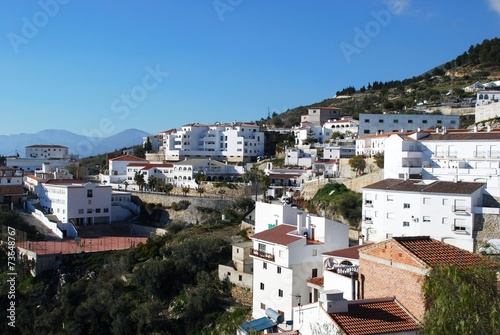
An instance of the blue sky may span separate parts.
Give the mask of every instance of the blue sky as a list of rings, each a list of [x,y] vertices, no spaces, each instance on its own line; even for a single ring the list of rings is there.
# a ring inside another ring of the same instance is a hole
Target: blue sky
[[[309,1],[285,0],[186,0],[182,1],[160,0],[139,1],[55,0],[25,1],[0,0],[0,108],[2,115],[0,135],[31,133],[46,129],[63,129],[86,135],[108,136],[131,127],[154,133],[194,122],[204,123],[257,120],[267,116],[267,111],[282,113],[288,109],[321,101],[347,86],[360,87],[374,81],[400,80],[417,75],[454,58],[473,45],[498,36],[500,29],[500,0],[454,1],[379,0],[357,1],[323,0]]]

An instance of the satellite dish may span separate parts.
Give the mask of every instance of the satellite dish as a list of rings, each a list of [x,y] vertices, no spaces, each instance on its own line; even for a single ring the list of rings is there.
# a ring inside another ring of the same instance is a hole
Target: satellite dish
[[[332,257],[330,257],[325,260],[324,265],[325,269],[329,270],[336,269],[334,268],[338,267],[338,262]]]

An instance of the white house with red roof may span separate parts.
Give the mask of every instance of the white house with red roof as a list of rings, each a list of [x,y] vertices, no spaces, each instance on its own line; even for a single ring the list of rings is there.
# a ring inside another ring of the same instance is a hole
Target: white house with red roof
[[[311,278],[321,277],[323,273],[323,262],[322,253],[334,249],[344,248],[348,246],[348,233],[349,229],[347,225],[310,214],[288,206],[269,204],[257,202],[256,207],[256,233],[251,238],[254,244],[251,254],[254,260],[253,307],[252,317],[257,319],[263,317],[267,308],[271,308],[284,316],[284,320],[292,321],[292,308],[297,305],[307,303],[312,297],[307,281]]]

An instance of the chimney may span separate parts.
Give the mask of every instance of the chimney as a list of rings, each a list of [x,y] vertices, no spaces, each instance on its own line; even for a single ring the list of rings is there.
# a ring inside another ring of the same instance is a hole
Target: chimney
[[[437,135],[439,133],[439,129],[437,126],[435,130],[436,132]]]
[[[302,212],[298,212],[297,215],[297,233],[300,237],[301,236],[306,232],[305,228],[305,224],[304,213]]]
[[[421,128],[419,126],[417,129],[417,132],[421,132]]]
[[[487,128],[487,132],[491,132],[491,128],[492,129],[490,124],[489,126],[488,124]]]
[[[347,300],[343,298],[343,292],[338,290],[332,290],[328,292],[326,292],[326,300],[323,307],[329,314],[334,313],[339,313],[348,312],[348,302]]]
[[[473,132],[476,133],[477,133],[478,129],[477,125],[476,124],[473,128]]]

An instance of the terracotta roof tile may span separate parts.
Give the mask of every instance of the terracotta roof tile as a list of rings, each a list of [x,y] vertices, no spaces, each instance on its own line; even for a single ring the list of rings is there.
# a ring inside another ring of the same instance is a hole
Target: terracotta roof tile
[[[488,132],[448,132],[444,134],[440,133],[432,133],[425,137],[420,139],[420,141],[434,141],[438,140],[447,141],[471,141],[478,140],[482,141],[487,140],[500,140],[500,132],[496,130]]]
[[[379,299],[371,301],[364,300],[348,302],[348,312],[330,314],[331,318],[338,324],[347,335],[361,335],[378,334],[416,330],[422,328],[414,317],[402,308],[400,304],[393,298],[388,299]]]
[[[251,236],[252,239],[256,239],[277,244],[282,245],[288,245],[299,240],[303,239],[304,237],[288,234],[294,231],[298,228],[295,225],[281,224],[275,227],[258,233]]]
[[[363,189],[385,190],[409,192],[433,193],[454,194],[471,194],[485,185],[483,183],[467,182],[434,181],[427,181],[408,179],[409,180],[397,179],[386,179],[364,187]]]
[[[465,250],[459,248],[431,238],[428,236],[414,236],[410,237],[393,237],[393,239],[411,253],[431,267],[442,264],[452,264],[461,267],[467,267],[471,265],[484,262],[484,259],[480,255],[471,253]]]
[[[311,278],[307,280],[308,283],[321,287],[325,286],[324,285],[324,277],[314,277],[316,278]]]

